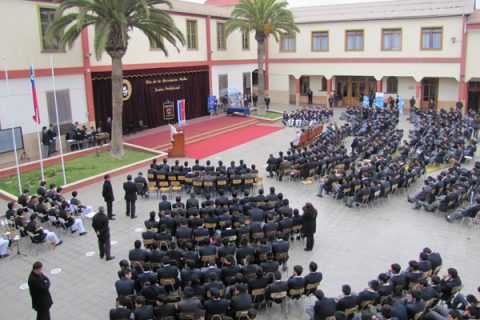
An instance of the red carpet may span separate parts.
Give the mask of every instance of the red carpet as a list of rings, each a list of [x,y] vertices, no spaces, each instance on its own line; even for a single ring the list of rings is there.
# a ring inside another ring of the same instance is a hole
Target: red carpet
[[[186,145],[186,156],[190,158],[199,159],[205,158],[212,155],[242,144],[283,129],[283,127],[257,125],[253,125],[244,128],[220,135],[194,143]]]
[[[184,128],[185,138],[187,140],[208,132],[218,131],[221,133],[222,129],[242,124],[248,122],[255,120],[249,117],[231,117],[224,116],[207,120],[191,124],[187,124]],[[167,125],[159,128],[152,130],[153,132],[149,134],[143,134],[125,139],[125,142],[149,148],[155,148],[170,143],[170,131]]]

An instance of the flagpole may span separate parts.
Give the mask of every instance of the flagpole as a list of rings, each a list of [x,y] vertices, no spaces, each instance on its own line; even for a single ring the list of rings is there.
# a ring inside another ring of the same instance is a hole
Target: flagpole
[[[23,193],[22,192],[21,181],[19,165],[18,160],[17,149],[16,138],[15,140],[14,120],[13,122],[14,117],[12,115],[11,120],[11,127],[13,143],[14,150],[14,154],[16,166],[18,185],[19,194]],[[3,56],[4,62],[5,77],[7,93],[8,105],[11,106],[11,99],[9,83],[8,69],[7,64],[7,60],[5,56]]]
[[[58,134],[60,151],[61,162],[61,166],[63,177],[64,186],[67,183],[65,169],[63,151],[62,143],[61,138],[60,125],[58,112],[57,103],[57,97],[56,93],[55,80],[52,55],[50,55],[51,72],[52,76],[52,84],[54,96],[54,106],[56,118]]]
[[[43,181],[45,181],[44,174],[43,160],[42,149],[41,143],[40,134],[39,130],[37,128],[37,135],[39,154],[40,159],[41,179]],[[31,69],[32,73],[31,76],[31,80],[34,79],[34,74],[33,57],[31,60]],[[32,89],[32,100],[35,101],[35,98],[33,94],[34,94]],[[35,121],[37,123],[37,127],[40,128],[41,128],[41,126],[39,122]]]

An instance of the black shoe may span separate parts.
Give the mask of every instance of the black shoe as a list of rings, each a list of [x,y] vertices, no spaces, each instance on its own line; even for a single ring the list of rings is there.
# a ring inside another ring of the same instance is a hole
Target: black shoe
[[[317,198],[318,197],[322,198],[324,196],[321,194],[317,194]]]
[[[137,216],[131,216],[131,219],[133,219],[137,218]]]
[[[61,240],[55,245],[57,246],[61,246],[59,245],[63,244],[63,240]]]
[[[106,260],[107,261],[109,261],[115,259],[115,256],[109,256],[111,257],[107,257]]]
[[[304,248],[305,251],[312,251],[312,249]]]
[[[116,220],[114,217],[110,217],[109,220]]]
[[[446,215],[445,218],[447,222],[453,222],[450,220],[450,216]]]
[[[77,230],[71,230],[72,235],[73,234],[77,232]]]
[[[78,234],[80,235],[78,236],[83,236],[87,234],[87,232],[83,232]]]
[[[117,215],[115,214],[110,215],[113,217],[114,217]]]
[[[104,255],[100,255],[100,259],[103,259],[104,257]]]

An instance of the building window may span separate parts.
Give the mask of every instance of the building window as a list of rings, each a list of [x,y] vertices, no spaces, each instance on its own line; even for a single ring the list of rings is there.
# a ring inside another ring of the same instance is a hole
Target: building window
[[[347,30],[346,33],[346,50],[349,51],[363,51],[364,47],[364,31],[362,30]]]
[[[328,51],[329,49],[329,35],[328,31],[315,31],[313,32],[312,33],[312,51]]]
[[[187,48],[190,49],[198,49],[198,45],[197,38],[198,40],[197,31],[197,21],[193,20],[187,20]]]
[[[226,50],[226,44],[225,27],[225,23],[217,23],[217,49],[220,50]]]
[[[387,80],[387,93],[398,93],[398,79],[395,77],[389,77]]]
[[[382,50],[386,50],[397,51],[401,50],[401,30],[399,29],[382,29]]]
[[[280,43],[281,43],[280,51],[283,52],[295,52],[296,48],[296,40],[295,35],[286,34],[282,34],[281,37]]]
[[[40,25],[41,29],[42,41],[42,51],[60,51],[60,37],[53,37],[51,44],[47,43],[46,38],[46,32],[49,25],[54,19],[56,9],[54,8],[39,7]]]
[[[327,78],[323,77],[322,78],[322,84],[321,91],[327,91]]]
[[[441,49],[442,47],[442,35],[443,31],[441,27],[429,27],[425,28],[422,28],[422,49],[426,50],[435,49]]]
[[[62,134],[66,134],[70,127],[73,122],[72,117],[70,97],[70,93],[68,89],[66,90],[57,90],[56,93],[57,103],[57,107],[60,125],[57,124],[55,109],[55,96],[53,91],[47,91],[46,94],[48,113],[49,119],[49,123],[54,124],[59,128]]]
[[[250,50],[250,33],[248,29],[242,29],[242,49],[245,50]]]

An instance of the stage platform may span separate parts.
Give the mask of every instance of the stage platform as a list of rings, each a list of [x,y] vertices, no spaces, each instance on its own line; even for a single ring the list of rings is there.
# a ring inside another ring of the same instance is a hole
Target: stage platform
[[[254,125],[260,122],[259,120],[248,117],[228,117],[224,115],[221,115],[214,118],[205,117],[199,118],[189,121],[187,119],[187,124],[183,129],[185,136],[185,143],[187,145],[220,135]],[[125,137],[123,141],[133,144],[161,151],[166,151],[171,147],[170,138],[170,130],[168,126],[164,126],[147,130],[133,136]]]

